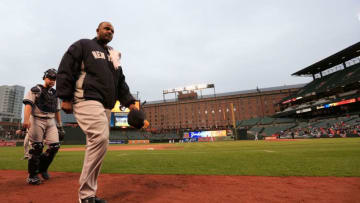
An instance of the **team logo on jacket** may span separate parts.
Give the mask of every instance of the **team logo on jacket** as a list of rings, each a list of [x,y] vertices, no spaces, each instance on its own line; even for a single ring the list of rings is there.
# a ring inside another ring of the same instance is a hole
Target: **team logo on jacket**
[[[120,60],[121,56],[120,52],[117,51],[113,49],[109,49],[110,56],[109,57],[110,61],[112,62],[115,69],[118,69],[120,66]]]
[[[105,54],[103,52],[97,51],[92,51],[92,53],[95,59],[105,59]]]

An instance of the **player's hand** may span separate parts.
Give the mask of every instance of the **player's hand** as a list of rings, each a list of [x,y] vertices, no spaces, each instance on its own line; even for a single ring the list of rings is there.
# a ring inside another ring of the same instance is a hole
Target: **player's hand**
[[[151,124],[146,120],[144,120],[143,130],[144,129],[145,129]]]
[[[23,133],[23,131],[19,129],[20,130],[16,130],[15,134],[19,136],[21,136]]]
[[[70,101],[62,101],[61,108],[65,113],[69,114],[73,113],[73,111],[72,102]]]
[[[29,129],[31,125],[29,121],[24,121],[22,125],[23,128],[25,129]]]
[[[58,133],[60,142],[61,141],[64,139],[65,135],[65,131],[62,125],[57,125]]]
[[[131,104],[129,107],[130,112],[132,110],[139,110],[137,106],[135,104]]]

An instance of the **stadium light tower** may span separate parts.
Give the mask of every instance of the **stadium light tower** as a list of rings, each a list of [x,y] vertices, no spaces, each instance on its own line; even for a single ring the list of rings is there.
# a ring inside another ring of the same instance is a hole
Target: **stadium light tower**
[[[213,84],[198,84],[196,85],[191,85],[183,87],[174,88],[170,89],[167,89],[163,90],[163,98],[164,102],[166,101],[165,96],[166,94],[173,93],[175,94],[175,99],[177,98],[176,95],[180,92],[184,92],[189,93],[189,92],[198,90],[202,91],[203,89],[212,88],[214,89],[214,94],[216,97],[215,89],[215,85]],[[201,95],[202,97],[202,92]]]
[[[180,102],[179,104],[179,99],[177,95],[178,93],[182,93],[184,92],[187,94],[197,90],[201,90],[209,88],[213,88],[214,90],[214,95],[215,93],[215,85],[213,84],[198,84],[196,85],[191,85],[183,87],[168,89],[163,90],[163,98],[164,102],[166,102],[165,95],[168,94],[173,93],[175,94],[176,110],[175,118],[178,122],[179,123],[179,127],[177,128],[182,128],[181,118],[177,117],[179,116],[180,107],[179,109]],[[202,98],[202,95],[201,96]]]

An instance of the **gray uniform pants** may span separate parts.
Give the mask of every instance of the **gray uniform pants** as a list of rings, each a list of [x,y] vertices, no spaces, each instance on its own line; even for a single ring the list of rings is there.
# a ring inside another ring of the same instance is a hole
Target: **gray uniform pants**
[[[79,102],[73,105],[74,115],[79,125],[85,134],[86,136],[86,148],[84,161],[81,175],[79,181],[80,185],[79,192],[79,198],[82,199],[89,197],[93,197],[96,195],[97,187],[97,180],[104,157],[106,153],[109,141],[109,123],[111,110],[105,109],[101,103],[97,101],[93,100],[87,100]]]
[[[29,150],[30,150],[29,135],[27,132],[24,139],[24,157],[29,158],[30,158]]]
[[[44,138],[45,140],[45,144],[49,145],[50,144],[59,142],[58,131],[56,125],[55,119],[53,118],[49,119],[45,119],[36,117],[30,116],[30,121],[31,125],[28,132],[28,136],[30,141],[30,143],[39,142],[43,142]]]

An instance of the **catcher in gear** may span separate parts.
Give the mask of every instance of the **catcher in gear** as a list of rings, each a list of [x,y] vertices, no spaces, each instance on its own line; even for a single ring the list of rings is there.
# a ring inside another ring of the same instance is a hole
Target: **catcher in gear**
[[[41,181],[38,175],[39,173],[43,179],[48,180],[50,177],[48,173],[48,168],[54,158],[60,147],[58,130],[57,126],[62,126],[61,117],[59,112],[60,108],[59,102],[54,88],[57,72],[55,69],[49,69],[43,74],[44,85],[39,84],[33,87],[26,95],[23,101],[25,105],[24,112],[24,116],[23,129],[28,129],[28,135],[31,147],[29,151],[30,157],[28,160],[28,171],[29,175],[27,179],[28,184],[37,185],[41,183]],[[43,153],[44,144],[48,146],[46,151]]]

